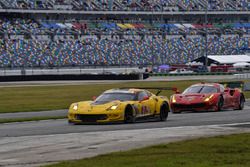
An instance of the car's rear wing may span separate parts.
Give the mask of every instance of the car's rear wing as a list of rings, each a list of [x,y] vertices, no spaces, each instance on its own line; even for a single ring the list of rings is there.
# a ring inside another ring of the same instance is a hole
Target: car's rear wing
[[[140,89],[153,90],[157,90],[156,96],[157,94],[157,96],[164,90],[170,90],[176,92],[176,93],[179,92],[177,88],[175,87],[123,87],[119,89]]]
[[[219,83],[225,86],[223,87],[232,88],[230,89],[238,88],[242,90],[243,91],[250,91],[250,82],[238,81],[229,81],[227,82],[221,82]]]

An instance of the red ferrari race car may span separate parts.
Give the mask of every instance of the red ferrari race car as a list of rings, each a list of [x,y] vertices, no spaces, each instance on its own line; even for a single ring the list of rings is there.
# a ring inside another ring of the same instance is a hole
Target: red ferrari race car
[[[232,88],[225,88],[222,84],[216,83],[199,83],[189,86],[182,94],[178,93],[177,93],[171,96],[170,103],[171,109],[173,113],[179,113],[183,111],[219,111],[223,109],[229,109],[242,110],[244,107],[245,98],[243,92],[238,88],[230,89]]]

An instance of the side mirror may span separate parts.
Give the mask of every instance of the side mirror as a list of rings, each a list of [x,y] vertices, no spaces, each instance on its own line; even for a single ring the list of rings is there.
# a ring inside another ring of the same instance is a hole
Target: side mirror
[[[97,97],[95,95],[94,97],[93,95],[92,100],[95,101]]]
[[[143,101],[146,100],[150,99],[149,98],[149,96],[145,96],[143,99]]]
[[[227,93],[231,90],[228,88],[227,88],[223,91],[226,93]]]
[[[175,86],[173,89],[172,87],[172,91],[176,92],[174,93],[176,94],[180,94],[180,92]]]
[[[146,97],[142,97],[144,98],[138,102],[141,102],[149,99],[149,97],[148,96],[144,96]]]

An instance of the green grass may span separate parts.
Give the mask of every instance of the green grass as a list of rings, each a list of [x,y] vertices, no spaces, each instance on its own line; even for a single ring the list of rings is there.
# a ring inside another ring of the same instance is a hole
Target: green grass
[[[12,87],[0,88],[0,113],[18,112],[39,111],[60,109],[64,109],[68,108],[71,103],[80,101],[92,99],[93,96],[98,96],[102,92],[108,89],[114,88],[125,87],[139,86],[158,87],[172,87],[174,86],[179,88],[182,90],[186,87],[198,81],[187,81],[183,82],[133,82],[117,84],[99,84],[67,86],[44,86],[22,87]],[[162,94],[169,96],[174,92],[171,91],[166,91]]]
[[[20,122],[35,121],[48,120],[55,119],[53,120],[58,119],[63,119],[67,117],[65,116],[49,116],[45,117],[37,117],[21,118],[16,118],[4,119],[0,119],[0,124],[3,123],[7,123]]]
[[[191,140],[155,146],[123,152],[118,152],[104,155],[96,156],[96,157],[73,161],[67,161],[57,164],[46,166],[49,167],[116,167],[180,167],[186,166],[184,167],[249,167],[250,161],[250,134],[236,134],[238,135],[222,136],[216,137]]]
[[[48,86],[14,87],[10,87],[0,88],[0,113],[19,112],[40,111],[62,109],[67,109],[71,103],[86,100],[90,100],[93,96],[97,96],[105,90],[113,88],[126,87],[140,86],[153,87],[178,87],[181,91],[192,84],[199,82],[200,81],[177,81],[173,82],[163,81],[161,82],[132,82],[116,84],[99,84],[67,86]],[[174,92],[170,91],[165,91],[161,94],[169,97]],[[245,97],[250,97],[248,92]]]

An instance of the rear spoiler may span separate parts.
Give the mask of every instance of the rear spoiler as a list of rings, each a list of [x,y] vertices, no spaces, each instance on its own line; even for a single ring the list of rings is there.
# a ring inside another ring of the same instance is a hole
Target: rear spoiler
[[[142,89],[153,90],[157,90],[156,96],[157,94],[157,96],[164,90],[170,90],[176,92],[178,92],[178,89],[175,87],[123,87],[119,89]]]
[[[223,86],[231,89],[238,88],[242,90],[243,91],[250,91],[250,82],[238,81],[230,81],[226,82],[220,82],[220,84],[225,85]]]

